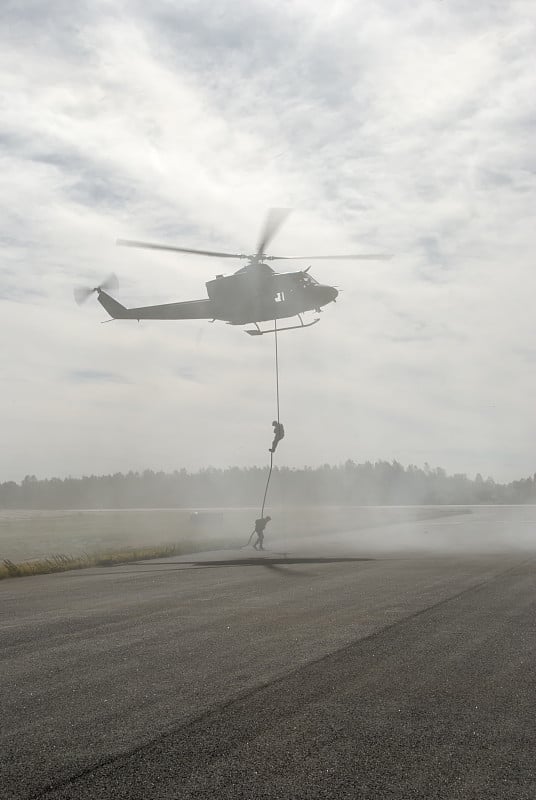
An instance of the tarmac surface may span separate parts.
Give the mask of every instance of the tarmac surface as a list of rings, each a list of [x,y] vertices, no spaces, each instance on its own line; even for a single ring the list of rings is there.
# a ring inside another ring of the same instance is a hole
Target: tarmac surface
[[[141,564],[3,581],[0,585],[0,797],[7,798],[401,798],[536,798],[536,548],[536,509],[483,509],[445,516],[438,508],[437,519],[329,537],[272,543],[271,551],[223,551]]]

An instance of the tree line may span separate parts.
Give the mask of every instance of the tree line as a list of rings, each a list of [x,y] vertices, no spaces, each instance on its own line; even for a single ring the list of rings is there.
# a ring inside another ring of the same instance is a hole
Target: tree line
[[[276,467],[273,472],[268,501],[271,506],[323,505],[513,504],[536,502],[536,475],[506,484],[497,483],[491,478],[483,479],[479,473],[473,480],[464,474],[449,475],[441,468],[403,466],[397,462],[378,461],[358,464],[350,460],[341,465],[297,468]],[[152,471],[117,473],[112,475],[41,479],[29,474],[19,483],[11,481],[0,484],[0,508],[10,509],[177,508],[230,507],[257,506],[262,498],[268,470],[258,467],[245,468],[231,467],[221,469],[209,467],[193,473],[183,469],[169,473]]]

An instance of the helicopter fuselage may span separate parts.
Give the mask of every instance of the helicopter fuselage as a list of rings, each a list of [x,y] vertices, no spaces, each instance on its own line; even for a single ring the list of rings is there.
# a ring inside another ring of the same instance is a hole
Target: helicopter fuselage
[[[207,293],[213,304],[214,318],[224,320],[232,324],[239,325],[291,317],[307,311],[317,310],[336,299],[338,292],[334,287],[320,285],[305,272],[277,273],[270,271],[257,273],[243,272],[228,276],[221,275],[206,284]]]
[[[204,299],[127,309],[102,289],[98,290],[98,300],[114,319],[206,319],[221,320],[233,325],[242,325],[292,317],[308,311],[317,310],[336,299],[338,292],[334,287],[320,284],[306,272],[275,273],[269,267],[253,272],[246,270],[227,276],[220,275],[206,283],[208,299]]]

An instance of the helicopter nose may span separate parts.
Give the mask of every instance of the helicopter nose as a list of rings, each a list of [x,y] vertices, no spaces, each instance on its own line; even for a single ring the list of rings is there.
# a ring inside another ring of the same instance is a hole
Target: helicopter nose
[[[321,285],[323,286],[318,287],[320,291],[322,299],[321,306],[335,301],[339,293],[337,289],[334,287],[326,285]]]

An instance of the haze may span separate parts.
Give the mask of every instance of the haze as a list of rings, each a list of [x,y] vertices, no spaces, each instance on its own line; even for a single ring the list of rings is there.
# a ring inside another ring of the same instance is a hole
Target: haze
[[[146,239],[185,246],[253,251],[267,207],[286,205],[295,209],[271,247],[273,253],[392,252],[392,262],[314,262],[312,275],[341,289],[340,300],[327,308],[318,327],[280,337],[281,415],[287,434],[277,458],[287,466],[383,459],[442,466],[450,472],[483,473],[505,482],[534,472],[535,415],[534,272],[536,10],[533,3],[395,2],[235,2],[221,3],[121,2],[4,4],[1,18],[0,77],[1,218],[0,311],[2,322],[0,480],[135,470],[265,464],[274,414],[273,339],[249,339],[240,329],[206,322],[101,323],[107,316],[93,298],[80,310],[71,293],[77,283],[94,285],[114,270],[122,283],[116,297],[127,306],[205,297],[204,281],[237,267],[231,262],[117,248],[116,238]]]

